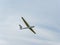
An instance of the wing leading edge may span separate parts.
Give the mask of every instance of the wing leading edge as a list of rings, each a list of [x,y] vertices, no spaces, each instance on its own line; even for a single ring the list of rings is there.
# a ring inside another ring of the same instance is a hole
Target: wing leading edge
[[[23,17],[21,17],[27,27],[29,27],[29,25],[25,20]]]
[[[30,27],[28,23],[27,23],[23,17],[21,17],[27,27]],[[32,28],[29,28],[35,35],[36,33]]]
[[[35,35],[36,33],[32,28],[29,28]]]

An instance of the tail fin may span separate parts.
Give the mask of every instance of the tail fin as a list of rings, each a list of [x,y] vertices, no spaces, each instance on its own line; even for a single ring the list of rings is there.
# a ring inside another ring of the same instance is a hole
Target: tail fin
[[[22,30],[22,26],[20,25],[19,24],[20,30]]]

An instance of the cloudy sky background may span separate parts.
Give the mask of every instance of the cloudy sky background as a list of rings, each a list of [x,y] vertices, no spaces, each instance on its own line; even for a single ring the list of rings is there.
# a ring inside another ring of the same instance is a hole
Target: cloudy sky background
[[[0,45],[60,45],[60,1],[58,0],[0,0]],[[21,18],[22,17],[24,17],[27,22],[31,25],[34,25],[35,27],[36,28],[32,28],[36,31],[37,34],[36,35],[32,33],[29,29],[23,30],[19,30],[19,26],[17,25],[21,24],[24,28],[25,26],[25,25]]]

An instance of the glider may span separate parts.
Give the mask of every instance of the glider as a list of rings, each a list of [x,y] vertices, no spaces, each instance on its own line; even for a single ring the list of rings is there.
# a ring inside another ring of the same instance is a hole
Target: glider
[[[35,34],[37,33],[31,28],[34,28],[34,26],[30,26],[22,16],[21,18],[27,27],[23,28],[22,27],[20,24],[19,26],[21,30],[24,29],[29,29]]]

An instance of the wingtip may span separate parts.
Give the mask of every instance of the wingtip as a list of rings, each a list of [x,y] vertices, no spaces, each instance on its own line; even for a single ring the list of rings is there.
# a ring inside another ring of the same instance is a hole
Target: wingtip
[[[23,18],[22,16],[21,18]]]
[[[36,33],[37,32],[33,33],[36,34]]]

